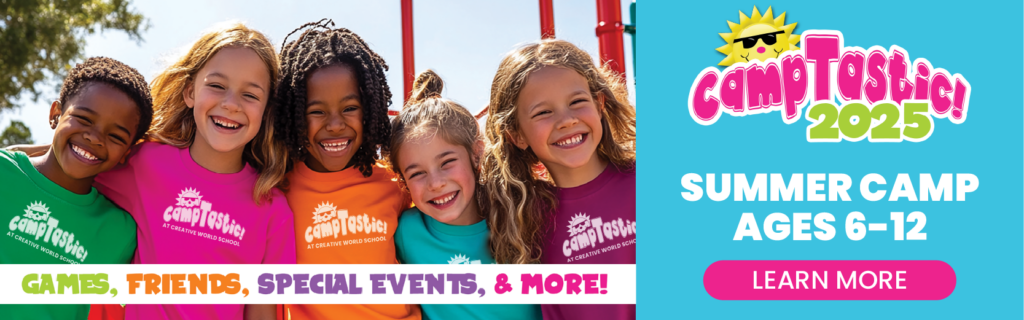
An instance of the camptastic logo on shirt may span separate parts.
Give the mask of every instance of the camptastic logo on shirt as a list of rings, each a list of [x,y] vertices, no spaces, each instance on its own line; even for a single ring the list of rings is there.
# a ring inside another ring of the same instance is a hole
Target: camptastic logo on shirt
[[[193,188],[187,188],[177,195],[175,204],[168,206],[163,213],[164,227],[169,229],[236,246],[240,246],[239,242],[243,239],[246,229],[229,217],[231,214],[212,210],[212,203],[202,200],[202,196],[199,191]]]
[[[88,252],[75,237],[74,233],[58,227],[59,220],[51,216],[49,209],[45,204],[39,201],[35,201],[28,205],[22,216],[14,216],[10,222],[8,235],[47,254],[72,264],[78,264],[86,260]],[[42,246],[34,241],[41,241],[48,246]],[[74,260],[64,255],[74,256]],[[54,247],[56,251],[47,247]]]
[[[450,259],[448,260],[448,264],[481,264],[481,260],[471,260],[466,256],[461,254],[457,254]]]
[[[578,213],[571,218],[568,224],[569,238],[564,241],[562,249],[565,256],[570,257],[574,253],[589,248],[594,249],[600,244],[611,243],[603,248],[586,252],[577,256],[570,260],[580,260],[619,248],[624,245],[630,245],[635,242],[636,222],[620,218],[606,221],[599,217],[591,218],[588,214]],[[624,242],[613,242],[619,239],[624,239],[632,235],[634,239]]]
[[[348,210],[339,210],[330,202],[322,202],[313,212],[313,224],[307,227],[304,234],[308,249],[332,247],[336,246],[384,241],[388,226],[387,222],[371,217],[367,214],[357,215],[349,215]],[[355,235],[378,233],[382,235],[374,237],[351,239]],[[338,241],[339,235],[345,238],[351,238]]]

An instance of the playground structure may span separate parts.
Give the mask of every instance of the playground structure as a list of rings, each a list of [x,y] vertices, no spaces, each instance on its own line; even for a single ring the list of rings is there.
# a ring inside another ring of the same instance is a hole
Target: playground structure
[[[635,73],[635,39],[636,21],[635,10],[636,4],[635,0],[630,6],[630,12],[632,25],[626,25],[622,24],[621,0],[596,0],[597,8],[597,25],[595,31],[599,41],[600,61],[605,64],[625,80],[625,64],[622,33],[632,34],[633,48],[634,75]],[[408,102],[412,89],[412,85],[416,75],[415,71],[412,0],[401,0],[402,36],[403,66],[403,82],[404,86],[403,103]],[[541,39],[555,39],[555,32],[552,0],[539,0]],[[476,116],[479,120],[487,111],[486,107]],[[399,112],[395,110],[389,110],[389,116],[396,116]]]

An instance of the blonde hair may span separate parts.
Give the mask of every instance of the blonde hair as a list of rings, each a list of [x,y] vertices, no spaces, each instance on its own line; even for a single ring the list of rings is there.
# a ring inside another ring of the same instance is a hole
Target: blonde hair
[[[451,100],[442,98],[440,94],[443,89],[443,82],[439,75],[428,69],[418,75],[413,84],[413,91],[409,101],[403,108],[400,114],[391,121],[392,133],[389,145],[390,152],[386,155],[391,170],[396,174],[403,189],[407,189],[405,178],[398,165],[400,146],[410,140],[427,137],[439,137],[452,145],[464,147],[470,156],[475,180],[479,177],[479,150],[474,150],[474,145],[482,139],[475,117],[467,109]],[[485,194],[486,190],[481,186],[476,186],[474,196],[481,218],[485,218],[488,198]]]
[[[636,111],[629,103],[622,78],[605,67],[596,67],[589,54],[568,42],[560,40],[543,40],[519,48],[508,54],[502,61],[492,83],[486,127],[487,146],[482,161],[482,180],[490,198],[491,249],[497,263],[532,263],[540,261],[542,245],[541,239],[557,204],[553,182],[534,170],[542,163],[530,148],[523,150],[516,147],[509,138],[509,134],[520,131],[516,114],[516,103],[529,74],[545,67],[559,67],[575,71],[586,79],[595,102],[604,97],[604,104],[600,107],[603,136],[596,151],[600,157],[616,166],[632,170],[635,166]]]
[[[270,73],[270,88],[267,92],[273,93],[279,76],[279,61],[274,49],[265,35],[240,23],[235,23],[205,33],[192,45],[190,49],[161,72],[152,80],[151,87],[154,103],[154,120],[149,133],[152,138],[160,142],[180,148],[186,148],[192,144],[196,135],[197,126],[192,109],[188,108],[182,94],[192,84],[198,71],[221,49],[230,47],[250,49],[258,55]],[[253,198],[258,204],[270,199],[274,188],[283,183],[286,168],[287,152],[281,143],[272,138],[274,133],[272,105],[268,96],[259,132],[253,140],[246,144],[242,159],[260,173],[253,190]]]

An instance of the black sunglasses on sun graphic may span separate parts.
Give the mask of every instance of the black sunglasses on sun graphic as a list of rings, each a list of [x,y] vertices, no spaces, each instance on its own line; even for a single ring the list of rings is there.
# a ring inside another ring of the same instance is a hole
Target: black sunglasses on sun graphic
[[[775,32],[762,34],[743,38],[735,39],[734,42],[735,43],[743,41],[743,46],[745,49],[749,49],[755,46],[759,38],[767,45],[774,45],[777,41],[776,34],[782,34],[786,31],[777,31]]]

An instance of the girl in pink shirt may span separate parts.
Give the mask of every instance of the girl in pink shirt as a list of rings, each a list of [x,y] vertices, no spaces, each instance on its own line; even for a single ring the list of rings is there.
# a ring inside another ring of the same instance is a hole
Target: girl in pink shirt
[[[203,34],[190,50],[154,78],[151,84],[155,111],[150,140],[136,147],[126,163],[97,177],[96,188],[132,215],[138,223],[138,249],[132,262],[147,264],[293,264],[296,260],[293,215],[282,193],[276,189],[284,178],[287,155],[286,149],[273,139],[273,113],[267,102],[272,98],[278,76],[279,61],[272,46],[264,35],[241,24],[234,24]],[[229,319],[274,318],[274,305],[127,305],[125,311],[127,319]]]

